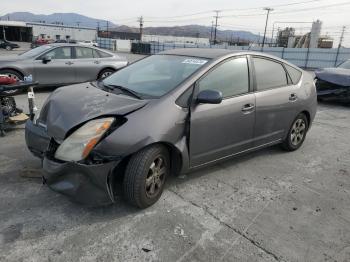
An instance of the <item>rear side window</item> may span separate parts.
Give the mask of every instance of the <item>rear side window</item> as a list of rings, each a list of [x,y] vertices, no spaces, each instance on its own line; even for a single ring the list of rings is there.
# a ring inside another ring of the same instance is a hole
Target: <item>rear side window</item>
[[[105,52],[99,51],[98,52],[100,57],[103,58],[112,57],[112,55]]]
[[[293,84],[297,84],[300,80],[302,75],[301,71],[298,70],[293,67],[290,66],[285,64],[285,67],[288,72],[290,77],[291,77],[292,81]]]
[[[77,47],[75,48],[76,52],[76,58],[79,59],[83,59],[94,58],[93,53],[93,49],[89,48],[79,47]]]
[[[271,60],[260,58],[253,58],[254,63],[256,80],[257,84],[257,90],[260,91],[279,87],[288,86],[288,80],[286,72],[281,64],[277,62]]]
[[[224,98],[243,94],[249,92],[249,79],[248,66],[246,57],[238,57],[240,58],[235,58],[223,63],[218,66],[199,81],[199,91],[206,90],[216,90],[221,92]]]

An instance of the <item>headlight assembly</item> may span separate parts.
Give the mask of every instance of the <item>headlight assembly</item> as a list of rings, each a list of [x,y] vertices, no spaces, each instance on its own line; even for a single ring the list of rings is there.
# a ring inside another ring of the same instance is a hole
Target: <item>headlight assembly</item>
[[[79,161],[86,158],[105,133],[111,126],[115,119],[111,117],[107,118],[103,118],[92,120],[88,122],[74,132],[67,138],[64,141],[58,148],[55,154],[55,158],[65,161]]]

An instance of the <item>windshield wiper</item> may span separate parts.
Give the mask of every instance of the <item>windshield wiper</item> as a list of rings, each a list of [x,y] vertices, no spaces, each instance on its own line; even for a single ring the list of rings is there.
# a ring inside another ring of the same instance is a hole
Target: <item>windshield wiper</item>
[[[107,84],[103,84],[104,86],[105,87],[110,90],[118,89],[122,91],[124,93],[126,93],[138,99],[144,99],[139,95],[140,94],[132,90],[119,85]]]

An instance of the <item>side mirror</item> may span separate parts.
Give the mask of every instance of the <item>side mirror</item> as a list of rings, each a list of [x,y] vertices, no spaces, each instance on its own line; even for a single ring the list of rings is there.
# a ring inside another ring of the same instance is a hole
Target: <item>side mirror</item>
[[[220,104],[222,101],[222,93],[218,91],[214,90],[203,90],[198,94],[197,99],[196,98],[197,103],[210,104]]]
[[[42,62],[45,64],[46,64],[52,60],[50,56],[45,56],[42,58]]]

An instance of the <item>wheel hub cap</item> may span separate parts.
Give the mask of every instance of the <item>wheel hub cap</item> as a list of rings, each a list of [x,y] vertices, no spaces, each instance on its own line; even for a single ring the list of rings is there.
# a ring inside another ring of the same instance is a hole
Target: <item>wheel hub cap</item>
[[[291,143],[295,146],[299,145],[302,141],[304,137],[306,129],[306,124],[304,120],[302,119],[297,119],[293,125],[291,133]]]
[[[150,166],[146,179],[145,188],[146,186],[146,193],[147,197],[152,197],[156,196],[161,189],[164,182],[166,170],[166,167],[163,158],[159,157],[154,160]]]

